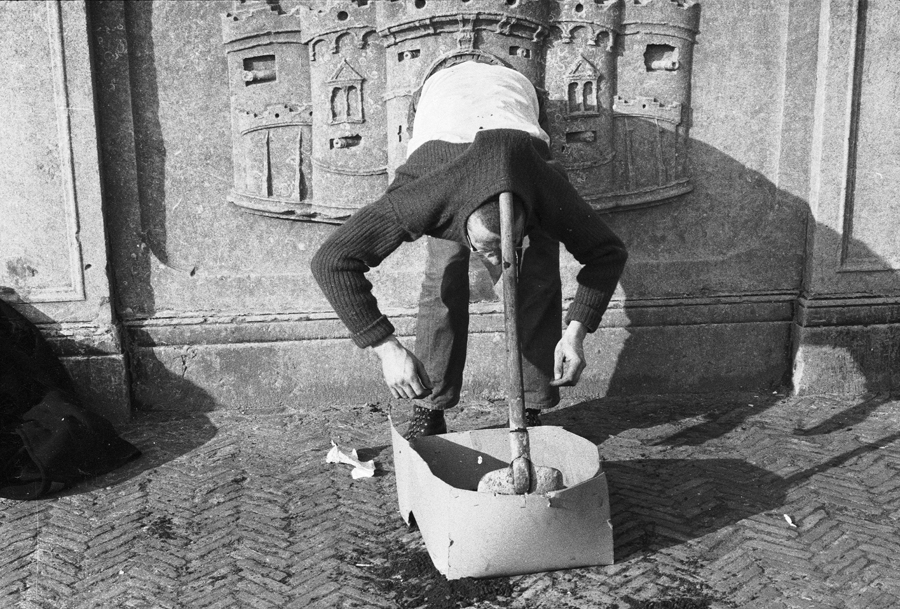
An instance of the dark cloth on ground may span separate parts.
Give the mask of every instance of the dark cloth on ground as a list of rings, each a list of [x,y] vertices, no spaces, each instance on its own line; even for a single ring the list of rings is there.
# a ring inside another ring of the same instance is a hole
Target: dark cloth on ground
[[[118,436],[113,427],[106,419],[85,409],[78,399],[73,383],[62,365],[36,327],[10,305],[0,299],[0,497],[15,499],[37,499],[70,486],[86,478],[106,473],[139,456],[141,451]]]
[[[627,258],[625,246],[575,190],[559,165],[552,161],[546,143],[517,130],[497,129],[479,132],[470,145],[431,140],[419,147],[399,169],[384,196],[362,209],[331,235],[314,257],[311,265],[315,278],[358,346],[367,347],[394,333],[394,326],[380,311],[365,274],[403,244],[426,235],[466,244],[466,219],[480,204],[502,192],[513,192],[524,204],[527,217],[526,233],[536,226],[558,241],[584,266],[577,276],[578,288],[565,321],[578,320],[593,333],[605,312]]]

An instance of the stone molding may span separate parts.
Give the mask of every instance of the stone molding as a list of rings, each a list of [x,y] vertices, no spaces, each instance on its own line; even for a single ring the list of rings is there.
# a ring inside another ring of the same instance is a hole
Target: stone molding
[[[863,296],[843,296],[839,297],[800,297],[797,302],[797,324],[804,327],[845,326],[861,326],[895,324],[900,324],[900,298],[896,297],[875,298]]]
[[[270,314],[262,315],[195,312],[174,316],[127,320],[123,328],[134,346],[162,346],[282,342],[346,338],[346,329],[333,312]],[[683,298],[612,301],[600,328],[625,328],[757,323],[787,323],[793,320],[795,293],[769,293],[736,295],[707,298]],[[502,303],[472,303],[471,308],[470,333],[503,332]],[[400,336],[414,336],[416,309],[392,309],[383,311],[393,322]]]

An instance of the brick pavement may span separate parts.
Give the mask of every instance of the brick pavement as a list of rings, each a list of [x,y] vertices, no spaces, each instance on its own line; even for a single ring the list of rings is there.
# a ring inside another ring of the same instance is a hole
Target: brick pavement
[[[597,443],[605,460],[615,532],[616,565],[481,581],[447,582],[430,567],[418,531],[406,528],[397,511],[385,405],[358,405],[245,412],[176,410],[143,413],[124,433],[146,453],[141,460],[56,498],[35,502],[0,501],[0,607],[42,608],[119,607],[201,608],[206,607],[476,607],[767,608],[884,608],[900,606],[900,535],[900,402],[881,395],[858,399],[740,395],[615,398],[580,402],[545,414],[546,423],[560,425]],[[375,458],[383,473],[377,477],[353,482],[346,467],[323,463],[331,439]],[[450,420],[451,429],[465,429],[503,423],[502,404],[471,398]]]

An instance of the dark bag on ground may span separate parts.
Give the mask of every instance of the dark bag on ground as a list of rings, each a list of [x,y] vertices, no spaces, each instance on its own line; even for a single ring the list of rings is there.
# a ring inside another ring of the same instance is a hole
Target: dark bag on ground
[[[0,299],[0,497],[15,499],[36,499],[68,487],[86,478],[106,473],[139,456],[140,450],[118,436],[111,424],[101,416],[86,410],[79,401],[73,384],[68,374],[36,327],[10,305]]]

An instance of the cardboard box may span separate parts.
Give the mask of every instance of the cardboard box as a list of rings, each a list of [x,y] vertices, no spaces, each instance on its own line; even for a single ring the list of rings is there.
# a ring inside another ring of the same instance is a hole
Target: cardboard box
[[[546,495],[496,495],[476,492],[478,481],[486,473],[509,465],[508,429],[487,429],[419,438],[408,443],[391,424],[399,510],[408,525],[412,517],[420,529],[434,566],[449,579],[511,575],[577,567],[613,564],[613,546],[606,478],[601,469],[598,449],[594,444],[559,427],[545,426],[529,429],[532,461],[537,465],[554,467],[562,471],[566,488]]]

